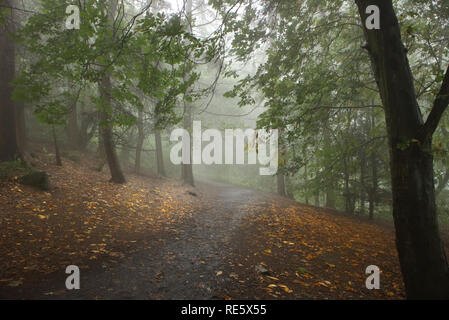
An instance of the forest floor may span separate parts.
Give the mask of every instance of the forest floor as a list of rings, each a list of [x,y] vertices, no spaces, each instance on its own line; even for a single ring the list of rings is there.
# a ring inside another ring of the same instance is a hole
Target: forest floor
[[[54,166],[53,155],[36,151],[36,157],[29,160],[39,169],[49,173],[52,186],[48,192],[21,185],[14,178],[0,186],[0,299],[404,299],[404,291],[394,241],[394,232],[391,226],[368,221],[331,210],[304,205],[271,194],[226,184],[208,181],[198,182],[196,188],[188,187],[175,180],[128,175],[128,184],[116,185],[108,182],[108,174],[94,170],[95,159],[82,154],[80,164],[63,157],[63,167]],[[377,265],[381,271],[381,290],[367,290],[365,286],[365,268],[370,265]],[[73,264],[79,266],[81,271],[81,289],[69,291],[65,287],[66,267]]]

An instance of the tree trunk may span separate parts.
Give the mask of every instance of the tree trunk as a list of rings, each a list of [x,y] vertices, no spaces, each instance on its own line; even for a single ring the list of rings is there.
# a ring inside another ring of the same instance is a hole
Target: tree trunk
[[[377,161],[375,152],[372,152],[370,158],[370,162],[372,173],[372,183],[369,194],[369,219],[372,220],[374,219],[374,211],[376,203],[377,196],[378,182],[377,165]]]
[[[194,186],[193,170],[192,163],[192,152],[190,152],[190,163],[188,164],[182,164],[182,178],[184,182],[184,183],[189,185]],[[186,103],[185,109],[186,107],[184,118],[184,129],[187,130],[190,134],[192,131],[192,118],[191,120],[192,112],[190,104]],[[192,151],[192,138],[190,142],[191,142],[189,147],[190,147]]]
[[[112,100],[111,95],[111,89],[112,89],[110,77],[107,73],[102,78],[99,85],[101,98],[103,102],[102,107],[100,111],[100,133],[102,137],[102,140],[107,163],[109,167],[111,176],[111,182],[117,183],[121,184],[126,182],[125,178],[120,165],[113,140],[113,131],[109,112],[112,108],[111,104]]]
[[[12,161],[20,157],[20,152],[17,144],[16,131],[16,118],[15,114],[14,103],[11,99],[11,95],[13,90],[9,83],[15,78],[15,45],[9,36],[9,33],[14,31],[14,13],[10,14],[6,14],[5,16],[7,23],[0,25],[0,161]],[[7,7],[14,7],[14,1],[10,0],[4,0],[0,2]]]
[[[72,107],[69,114],[67,127],[68,131],[69,143],[72,148],[76,150],[80,149],[80,132],[78,124],[78,118],[77,109],[78,101],[81,91],[82,90],[79,90],[76,97],[72,104]]]
[[[326,191],[326,202],[325,206],[329,208],[335,209],[335,194],[334,190],[330,187],[328,187]]]
[[[372,62],[375,76],[384,106],[389,140],[391,176],[393,197],[393,211],[396,233],[396,243],[407,296],[412,299],[449,299],[449,270],[443,244],[440,237],[436,213],[433,165],[433,157],[431,151],[432,135],[449,101],[449,78],[449,68],[446,73],[441,90],[436,99],[432,110],[426,122],[424,122],[417,102],[412,75],[402,40],[398,22],[391,0],[356,0],[363,26],[367,18],[366,9],[369,5],[377,5],[380,9],[381,30],[365,30],[367,46]]]
[[[335,179],[332,173],[332,168],[326,167],[325,170],[329,175],[330,178],[327,179],[325,187],[325,195],[326,197],[325,202],[325,206],[329,208],[335,209],[335,195],[334,184],[335,186],[334,179]],[[325,147],[326,148],[327,148],[331,145],[330,136],[330,129],[328,128],[329,122],[329,116],[328,114],[324,121],[323,128],[323,135],[324,139],[323,140]]]
[[[304,187],[305,193],[305,202],[308,206],[309,202],[308,186],[308,168],[307,163],[305,163],[304,168],[304,181],[305,189]]]
[[[141,168],[141,159],[142,149],[144,142],[145,137],[144,133],[143,120],[143,110],[139,110],[138,113],[138,120],[137,124],[138,130],[138,136],[136,150],[135,166],[135,170],[136,174],[140,174]]]
[[[374,219],[374,212],[377,199],[378,185],[378,166],[377,155],[374,150],[374,147],[372,151],[371,149],[370,159],[371,173],[371,186],[369,189],[370,191],[368,196],[369,200],[369,219],[372,220]],[[370,127],[371,131],[374,130],[375,126],[375,115],[371,115]]]
[[[191,158],[189,164],[182,164],[182,178],[184,182],[189,185],[194,186],[194,182],[192,162],[192,152],[190,152]],[[189,102],[185,102],[184,107],[184,120],[183,118],[184,129],[188,131],[192,135],[192,106]],[[188,0],[185,2],[186,12],[186,16],[188,20],[187,23],[187,32],[192,34],[192,23],[193,25],[192,16],[193,4],[192,0]],[[190,147],[192,151],[192,138],[191,136]]]
[[[277,176],[277,191],[278,195],[285,197],[286,196],[285,185],[285,178],[283,174],[281,173],[279,173],[275,176]]]
[[[113,125],[111,120],[112,106],[112,87],[110,75],[106,70],[102,70],[104,73],[101,78],[98,85],[99,86],[100,96],[102,103],[100,111],[100,132],[102,139],[105,155],[110,171],[111,177],[110,181],[112,182],[121,184],[126,182],[125,178],[118,159],[113,139]],[[104,8],[107,10],[108,16],[109,28],[113,28],[114,21],[116,12],[117,12],[118,0],[109,0]]]
[[[93,137],[97,131],[98,117],[99,119],[98,112],[94,113],[85,113],[84,110],[83,105],[81,105],[81,111],[80,109],[81,117],[81,122],[79,138],[79,150],[85,150]]]
[[[54,125],[52,125],[52,133],[54,145],[55,153],[55,157],[56,165],[58,166],[62,166],[61,155],[60,157],[60,152],[57,140],[56,130]]]
[[[25,112],[25,106],[23,102],[16,101],[15,103],[16,107],[15,112],[16,110],[16,131],[18,148],[19,148],[21,154],[24,154],[24,152],[27,147],[26,127]]]
[[[366,155],[363,149],[360,153],[360,169],[361,167],[360,174],[360,215],[365,215],[365,211],[366,193],[366,186],[365,182],[366,170]]]
[[[346,156],[343,161],[344,167],[344,181],[345,187],[344,192],[345,208],[345,212],[353,214],[352,196],[350,188],[350,181],[349,183],[350,175],[347,160]]]
[[[97,153],[99,161],[97,165],[96,170],[99,172],[101,172],[106,163],[106,158],[105,151],[101,129],[101,125],[99,125],[98,130],[98,140]],[[100,115],[100,113],[97,114]]]
[[[319,191],[318,191],[314,193],[314,205],[317,207],[321,206],[320,205],[320,195]]]
[[[166,177],[166,175],[164,163],[163,158],[163,150],[162,146],[161,133],[160,131],[156,129],[155,132],[156,155],[157,163],[157,172],[159,176]]]

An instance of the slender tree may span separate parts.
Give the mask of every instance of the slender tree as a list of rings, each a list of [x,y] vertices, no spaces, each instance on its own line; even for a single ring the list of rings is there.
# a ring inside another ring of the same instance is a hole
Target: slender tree
[[[184,101],[184,112],[183,125],[184,127],[191,135],[192,131],[192,124],[193,108],[190,102]],[[182,164],[182,178],[185,183],[194,186],[194,182],[192,162],[191,160],[188,164]],[[193,4],[192,0],[187,0],[185,6],[187,21],[186,20],[187,26],[187,32],[192,34],[192,23],[193,25],[192,16]],[[192,148],[191,144],[189,148]]]
[[[141,170],[141,158],[142,150],[145,138],[144,130],[143,115],[144,112],[143,109],[139,109],[138,112],[137,126],[138,132],[136,151],[135,166],[135,172],[136,174],[140,174]]]
[[[101,99],[100,120],[100,135],[101,133],[104,147],[104,151],[111,175],[111,180],[112,182],[121,184],[126,182],[126,180],[120,165],[113,140],[113,126],[111,122],[112,102],[112,90],[111,75],[107,70],[103,70],[103,74],[98,84]],[[118,5],[118,0],[109,0],[106,9],[108,13],[108,26],[112,29],[108,31],[113,35],[113,27]]]
[[[166,175],[163,157],[163,150],[162,145],[161,132],[159,129],[155,129],[154,135],[155,135],[156,154],[157,166],[157,172],[159,176],[166,177]]]

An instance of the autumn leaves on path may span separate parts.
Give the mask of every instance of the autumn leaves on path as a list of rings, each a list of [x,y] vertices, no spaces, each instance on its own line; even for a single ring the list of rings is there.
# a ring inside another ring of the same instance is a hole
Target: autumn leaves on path
[[[403,289],[396,254],[392,229],[365,222],[333,212],[298,204],[276,196],[229,185],[211,182],[199,182],[195,189],[188,188],[173,180],[129,176],[129,183],[121,186],[107,182],[107,175],[91,169],[87,158],[81,166],[65,158],[63,168],[51,165],[51,157],[41,152],[35,162],[35,166],[50,173],[52,188],[48,193],[19,185],[15,178],[1,186],[0,201],[1,256],[0,265],[0,298],[79,299],[346,299],[403,298]],[[65,290],[65,267],[72,263],[81,268],[81,289],[72,291]],[[381,269],[381,290],[365,290],[365,268],[373,263]]]
[[[399,299],[405,298],[402,280],[395,246],[393,229],[363,221],[328,210],[298,204],[288,200],[272,199],[271,203],[263,202],[248,205],[246,209],[251,212],[240,225],[238,235],[234,246],[235,250],[229,262],[229,276],[235,279],[240,285],[227,287],[225,295],[237,299]],[[381,290],[367,290],[365,282],[367,277],[366,268],[371,265],[377,265],[381,271]]]

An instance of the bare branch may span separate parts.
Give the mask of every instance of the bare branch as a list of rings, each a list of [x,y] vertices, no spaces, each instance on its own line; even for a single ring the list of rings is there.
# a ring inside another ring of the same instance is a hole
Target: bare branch
[[[447,108],[449,104],[449,67],[448,65],[440,90],[435,99],[433,107],[423,127],[423,131],[424,139],[432,136],[436,129],[444,112]]]

